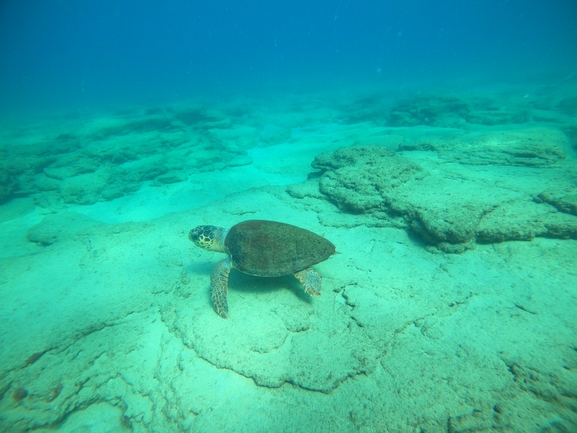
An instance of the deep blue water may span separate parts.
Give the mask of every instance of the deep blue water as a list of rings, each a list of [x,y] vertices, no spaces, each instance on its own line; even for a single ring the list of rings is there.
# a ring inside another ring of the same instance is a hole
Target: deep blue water
[[[545,84],[561,80],[577,71],[577,1],[573,0],[442,0],[402,0],[397,1],[349,0],[178,1],[92,0],[0,0],[0,108],[3,115],[36,111],[73,110],[118,104],[167,102],[202,97],[224,97],[282,91],[292,92],[339,89],[361,85],[373,85],[391,89],[413,86],[459,85],[464,82],[543,80]]]

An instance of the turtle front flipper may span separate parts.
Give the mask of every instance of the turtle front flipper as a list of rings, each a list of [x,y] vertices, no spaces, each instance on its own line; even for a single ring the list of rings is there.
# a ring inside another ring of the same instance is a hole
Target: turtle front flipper
[[[313,296],[320,296],[322,289],[322,278],[320,274],[315,271],[311,268],[307,268],[305,269],[294,273],[294,275],[299,281],[303,286],[304,290],[309,294]]]
[[[231,261],[229,257],[219,262],[214,269],[211,275],[211,297],[217,312],[221,317],[226,319],[228,316],[228,305],[227,301],[228,285],[228,281],[231,265]]]

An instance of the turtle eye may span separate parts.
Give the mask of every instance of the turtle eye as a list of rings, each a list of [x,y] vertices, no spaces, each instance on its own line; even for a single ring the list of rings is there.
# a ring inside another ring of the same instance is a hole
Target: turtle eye
[[[202,227],[197,227],[195,228],[190,230],[188,237],[193,243],[197,244],[202,241],[205,237],[205,236],[203,232]]]

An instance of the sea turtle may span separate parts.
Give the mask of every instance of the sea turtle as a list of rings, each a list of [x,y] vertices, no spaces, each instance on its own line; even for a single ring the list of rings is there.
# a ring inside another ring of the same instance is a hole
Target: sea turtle
[[[229,256],[217,264],[211,275],[211,296],[217,312],[223,318],[228,318],[228,307],[227,298],[229,273],[232,266],[245,274],[264,277],[275,277],[292,274],[301,282],[305,291],[313,296],[320,296],[322,286],[322,276],[309,267],[327,259],[335,253],[335,246],[323,237],[304,229],[284,223],[262,220],[249,220],[237,224],[228,229],[207,225],[199,226],[189,231],[189,238],[196,246],[209,250],[225,253]]]

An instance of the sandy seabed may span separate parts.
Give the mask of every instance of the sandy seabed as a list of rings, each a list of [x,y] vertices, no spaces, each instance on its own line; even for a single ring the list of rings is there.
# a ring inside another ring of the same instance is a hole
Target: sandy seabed
[[[8,432],[303,432],[577,432],[577,211],[575,138],[577,101],[523,102],[507,111],[475,98],[411,98],[391,107],[373,97],[340,102],[305,97],[298,103],[265,109],[254,101],[243,101],[215,109],[196,104],[167,108],[137,108],[100,117],[25,128],[4,135],[9,160],[0,215],[2,233],[0,262],[0,430]],[[230,317],[225,321],[216,314],[210,300],[210,272],[223,255],[196,248],[187,238],[188,230],[202,223],[228,227],[248,218],[287,222],[313,231],[332,241],[340,253],[314,267],[323,277],[323,295],[311,299],[292,276],[265,279],[231,272],[229,296]]]

